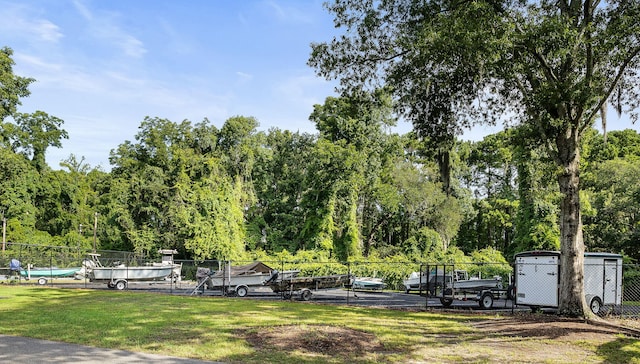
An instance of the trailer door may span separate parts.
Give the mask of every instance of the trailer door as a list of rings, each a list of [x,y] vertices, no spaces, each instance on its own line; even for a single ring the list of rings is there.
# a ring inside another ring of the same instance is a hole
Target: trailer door
[[[604,259],[604,289],[603,304],[617,304],[619,303],[617,298],[620,293],[618,290],[618,260],[612,259]]]
[[[554,307],[558,305],[558,256],[531,256],[529,257],[519,257],[517,260],[516,304],[524,305],[537,306]]]

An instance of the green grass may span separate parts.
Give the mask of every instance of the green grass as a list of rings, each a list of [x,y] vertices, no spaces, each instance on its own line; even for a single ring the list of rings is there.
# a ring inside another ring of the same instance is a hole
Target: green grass
[[[61,289],[2,285],[0,289],[0,333],[95,346],[234,363],[350,363],[459,362],[478,362],[509,361],[524,351],[546,350],[545,346],[557,346],[553,341],[542,338],[514,338],[497,335],[485,336],[468,324],[475,320],[500,319],[490,315],[441,314],[365,308],[348,306],[332,306],[309,303],[204,297],[175,296],[163,294],[75,289]],[[274,347],[253,348],[246,339],[246,333],[260,333],[273,327],[287,325],[303,328],[325,325],[351,329],[374,335],[382,349],[375,352],[355,353],[343,352],[336,355],[284,350]],[[585,356],[596,362],[640,363],[640,345],[637,340],[621,336],[607,343],[577,342],[571,348],[582,362]]]

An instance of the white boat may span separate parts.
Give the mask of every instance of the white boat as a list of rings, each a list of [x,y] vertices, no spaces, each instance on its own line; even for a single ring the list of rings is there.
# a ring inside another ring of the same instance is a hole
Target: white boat
[[[428,276],[425,271],[421,273],[417,272],[412,272],[409,277],[404,280],[403,283],[405,287],[405,292],[408,293],[412,290],[422,290],[426,289],[427,284],[428,280]]]
[[[410,291],[428,290],[435,291],[437,287],[441,287],[444,280],[449,286],[451,281],[461,281],[468,280],[468,273],[463,270],[454,270],[453,272],[443,273],[442,269],[434,270],[436,269],[429,271],[428,275],[426,271],[420,272],[412,272],[408,278],[403,281],[406,293],[410,293]]]
[[[162,261],[158,263],[153,263],[154,266],[166,266],[168,265],[173,267],[172,273],[170,277],[175,283],[181,280],[182,263],[174,263],[173,256],[178,253],[176,250],[170,249],[163,249],[158,251],[162,257]]]
[[[126,288],[129,281],[147,281],[162,280],[168,277],[172,274],[174,268],[172,265],[148,266],[128,266],[122,265],[106,267],[102,265],[99,259],[100,254],[90,254],[92,264],[84,263],[88,268],[88,274],[90,281],[106,282],[108,287],[122,290]]]
[[[502,289],[502,279],[500,276],[496,276],[490,279],[472,278],[466,280],[454,281],[453,286],[454,290],[461,291],[467,290],[470,291],[486,290],[495,289]]]
[[[355,290],[382,290],[386,288],[386,285],[381,278],[363,277],[358,277],[353,280],[352,288]]]

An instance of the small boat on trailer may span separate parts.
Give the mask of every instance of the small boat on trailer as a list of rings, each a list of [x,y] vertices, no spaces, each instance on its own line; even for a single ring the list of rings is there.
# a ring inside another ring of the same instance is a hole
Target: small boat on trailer
[[[34,267],[28,263],[26,269],[22,268],[20,261],[13,259],[10,264],[11,270],[18,271],[21,276],[28,280],[37,277],[38,284],[43,285],[47,284],[48,279],[55,278],[75,277],[81,271],[81,267],[60,268],[56,267]]]
[[[127,286],[129,281],[152,281],[163,280],[170,276],[174,270],[174,265],[127,266],[125,265],[110,266],[106,267],[102,265],[99,259],[100,254],[89,254],[92,263],[88,274],[90,281],[95,282],[106,282],[108,287],[113,289],[124,290]]]
[[[210,268],[198,267],[196,277],[199,283],[191,294],[203,293],[205,287],[214,290],[222,290],[223,294],[234,294],[240,297],[244,297],[248,295],[250,291],[260,287],[264,287],[266,281],[267,281],[275,275],[288,278],[297,276],[299,270],[291,270],[282,272],[278,272],[262,262],[258,261],[249,264],[233,266],[230,262],[225,262],[221,270],[211,272]]]
[[[477,290],[500,289],[502,288],[502,281],[501,277],[497,276],[489,279],[471,278],[467,280],[455,281],[453,283],[453,288],[460,291],[469,290],[477,291]]]
[[[307,277],[281,277],[277,272],[264,284],[271,288],[276,293],[281,293],[284,299],[288,299],[292,298],[294,294],[298,294],[303,301],[307,301],[311,299],[312,294],[311,290],[338,288],[344,287],[351,288],[353,284],[354,278],[351,274],[338,274],[325,276]]]

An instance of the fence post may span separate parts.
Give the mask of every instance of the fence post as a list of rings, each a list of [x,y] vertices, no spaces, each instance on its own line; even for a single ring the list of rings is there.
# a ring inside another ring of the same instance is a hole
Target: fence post
[[[353,290],[353,285],[347,289],[347,305],[349,305],[350,301],[350,292],[352,288]],[[349,262],[347,263],[348,267],[348,282],[351,278],[351,262]]]
[[[53,249],[49,249],[50,253],[50,258],[49,256],[50,264],[49,262],[50,276],[50,285],[54,284],[53,283]]]

